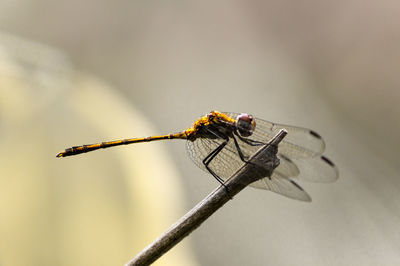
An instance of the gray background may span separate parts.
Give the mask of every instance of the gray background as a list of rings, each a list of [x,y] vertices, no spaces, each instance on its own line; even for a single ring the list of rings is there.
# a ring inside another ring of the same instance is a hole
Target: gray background
[[[366,2],[362,1],[203,1],[199,2],[189,1],[26,1],[3,1],[0,10],[0,29],[56,47],[64,51],[79,69],[96,75],[110,84],[153,123],[159,133],[167,133],[187,128],[197,117],[214,109],[224,111],[247,112],[263,119],[313,128],[323,136],[327,144],[326,154],[339,166],[340,179],[334,184],[303,184],[314,200],[311,204],[306,204],[263,191],[247,189],[190,236],[199,265],[356,265],[398,265],[400,261],[400,234],[398,228],[400,220],[399,190],[400,186],[399,168],[400,96],[398,71],[400,67],[400,10],[397,1]],[[186,209],[190,208],[217,185],[212,178],[196,168],[186,156],[183,143],[163,143],[182,176]]]

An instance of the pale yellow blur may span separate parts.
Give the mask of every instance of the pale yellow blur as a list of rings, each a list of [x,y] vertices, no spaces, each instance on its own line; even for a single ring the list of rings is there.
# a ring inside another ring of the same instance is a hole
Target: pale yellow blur
[[[54,49],[5,34],[0,34],[0,261],[0,265],[123,265],[183,214],[181,187],[178,174],[161,145],[141,145],[91,153],[69,158],[55,158],[57,152],[67,147],[88,142],[151,134],[156,132],[141,114],[99,79],[76,71],[65,56]],[[158,261],[156,265],[195,265],[190,249],[190,243],[187,239],[185,244],[176,248]]]
[[[106,134],[102,120],[88,124],[84,114],[70,111],[87,106],[86,113],[113,109],[107,99],[99,108],[90,110],[93,103],[75,83],[68,83],[79,78],[58,78],[48,86],[39,83],[32,92],[11,91],[6,101],[0,96],[0,117],[11,118],[0,120],[0,149],[7,149],[4,162],[18,149],[18,157],[38,149],[27,141],[40,135],[56,137],[47,152],[54,156],[66,147],[112,139],[175,132],[190,127],[196,119],[213,110],[248,113],[266,120],[311,128],[320,134],[326,142],[326,154],[339,167],[339,180],[328,185],[299,182],[313,198],[312,204],[303,204],[266,191],[247,189],[213,216],[178,246],[187,246],[190,240],[199,265],[317,265],[400,265],[400,159],[400,36],[400,2],[391,0],[373,1],[351,0],[321,1],[240,1],[148,1],[0,0],[0,26],[2,30],[34,41],[29,47],[47,44],[62,50],[74,62],[74,66],[107,81],[113,94],[120,93],[128,105],[146,114],[157,130],[150,129],[145,132],[136,130],[137,112],[126,125],[119,126],[117,133]],[[54,159],[59,177],[50,179],[60,182],[65,191],[79,191],[83,181],[97,187],[105,183],[102,193],[115,190],[108,181],[123,176],[122,169],[117,175],[105,167],[112,161],[120,170],[124,159],[130,164],[138,163],[121,155],[140,148],[135,146],[99,151],[73,158]],[[185,208],[189,209],[219,184],[212,177],[192,164],[184,151],[184,144],[151,143],[168,149],[167,157],[172,157],[183,178],[178,181],[185,189]],[[7,242],[0,236],[0,249],[0,265],[16,242]],[[12,121],[22,121],[13,128],[29,126],[36,129],[19,133],[4,133]],[[91,199],[57,193],[58,202],[79,199],[82,209]],[[29,57],[31,61],[55,66],[37,49]],[[37,71],[30,71],[31,80],[14,79],[13,83],[34,85],[33,80],[43,80]],[[51,113],[56,119],[39,133],[43,112]],[[70,62],[58,53],[53,54],[63,69],[70,69]],[[143,214],[142,204],[129,206],[118,204],[126,214],[127,207]],[[31,161],[18,164],[18,171],[39,159],[26,156]],[[19,64],[12,63],[12,71],[22,71]],[[6,186],[0,198],[11,197]],[[50,103],[50,107],[38,114],[43,103]],[[30,211],[47,220],[36,207]],[[87,173],[88,169],[97,169],[92,176]],[[45,258],[44,252],[36,254],[37,258]],[[71,99],[87,97],[86,102]],[[23,199],[30,203],[29,195],[24,194]],[[151,144],[139,144],[142,150]],[[23,182],[28,187],[38,184],[34,183]],[[23,50],[11,48],[21,55]],[[6,144],[9,138],[16,145]],[[28,143],[24,149],[15,147]],[[31,264],[41,265],[43,259]],[[132,177],[126,175],[127,185]],[[44,193],[41,197],[53,198]],[[143,242],[151,242],[152,236]],[[132,130],[122,131],[126,126]]]

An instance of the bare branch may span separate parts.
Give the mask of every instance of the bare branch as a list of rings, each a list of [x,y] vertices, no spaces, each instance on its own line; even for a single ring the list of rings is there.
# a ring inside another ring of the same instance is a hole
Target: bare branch
[[[287,130],[281,130],[269,143],[263,146],[251,157],[250,162],[246,164],[241,168],[231,177],[225,182],[225,186],[220,186],[205,198],[161,235],[126,264],[127,266],[140,265],[147,265],[151,264],[193,231],[203,222],[228,201],[248,185],[253,182],[260,179],[271,175],[273,171],[279,164],[279,160],[276,156],[277,152],[277,146],[287,134]]]

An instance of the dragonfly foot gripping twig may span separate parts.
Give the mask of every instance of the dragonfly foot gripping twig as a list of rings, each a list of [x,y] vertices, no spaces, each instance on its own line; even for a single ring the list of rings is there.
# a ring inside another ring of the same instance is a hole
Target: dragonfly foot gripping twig
[[[210,194],[174,224],[170,228],[133,258],[133,259],[126,264],[127,266],[140,265],[147,265],[151,264],[193,231],[203,222],[234,196],[251,183],[260,179],[271,175],[273,171],[279,164],[279,160],[276,155],[278,149],[278,145],[286,135],[287,131],[283,129],[269,142],[258,150],[250,159],[248,164],[246,164],[241,168],[225,182],[225,186],[220,186]],[[226,192],[225,188],[229,189],[229,196]]]

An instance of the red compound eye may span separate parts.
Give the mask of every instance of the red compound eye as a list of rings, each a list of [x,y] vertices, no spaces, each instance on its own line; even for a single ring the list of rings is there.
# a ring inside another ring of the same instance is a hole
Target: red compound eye
[[[247,137],[251,135],[255,129],[256,125],[256,123],[253,117],[254,116],[244,113],[237,115],[236,126],[239,133],[242,137]]]

